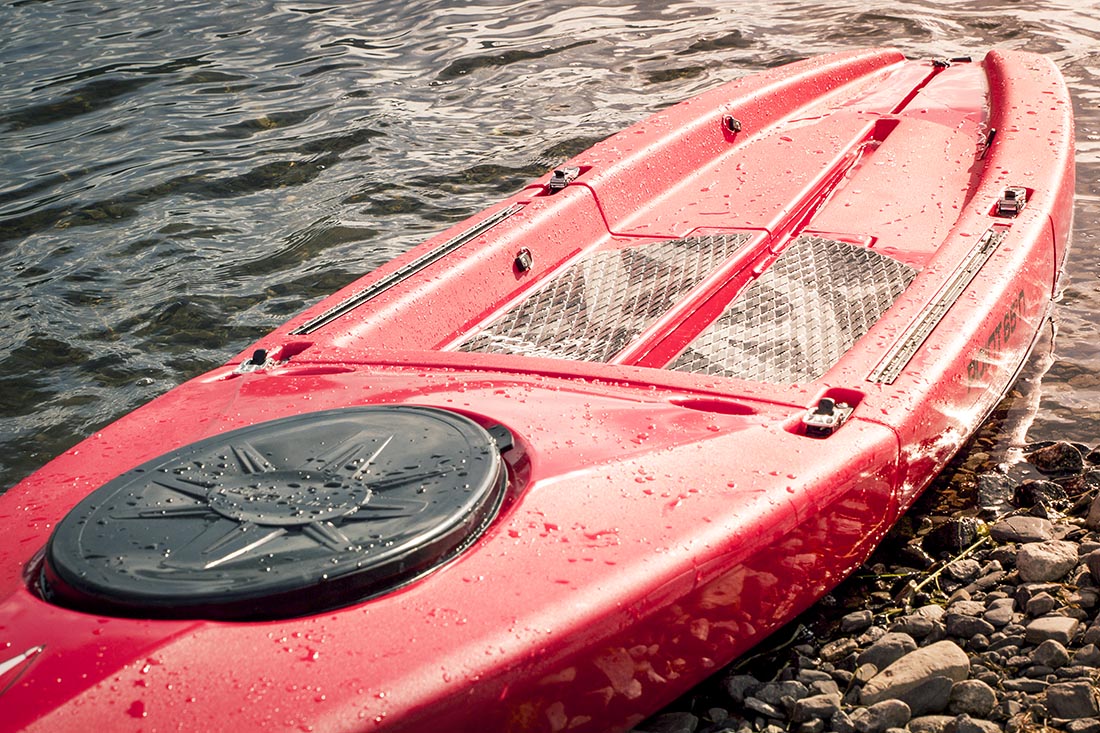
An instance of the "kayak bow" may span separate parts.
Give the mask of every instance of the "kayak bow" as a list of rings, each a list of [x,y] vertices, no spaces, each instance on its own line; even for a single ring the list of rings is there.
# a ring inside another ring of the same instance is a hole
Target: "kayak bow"
[[[1007,391],[1044,325],[1066,250],[1073,196],[1073,127],[1069,97],[1058,70],[1040,55],[996,49],[979,61],[911,62],[889,49],[823,56],[731,82],[648,118],[308,309],[222,367],[180,386],[85,440],[0,497],[0,701],[11,729],[42,730],[311,727],[322,730],[459,730],[600,730],[628,728],[762,640],[852,573]]]

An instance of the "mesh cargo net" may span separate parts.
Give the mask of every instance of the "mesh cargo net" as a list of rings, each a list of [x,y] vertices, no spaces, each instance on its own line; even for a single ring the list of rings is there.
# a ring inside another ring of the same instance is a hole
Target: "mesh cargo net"
[[[917,274],[916,270],[893,259],[857,245],[806,235],[791,243],[773,265],[739,295],[718,319],[702,332],[669,367],[675,370],[786,384],[811,381],[823,375],[880,318]]]
[[[622,249],[597,252],[578,261],[519,304],[506,312],[484,330],[458,347],[461,351],[501,353],[601,362],[608,361],[639,336],[643,331],[711,273],[751,236],[747,234],[721,234],[644,244]]]

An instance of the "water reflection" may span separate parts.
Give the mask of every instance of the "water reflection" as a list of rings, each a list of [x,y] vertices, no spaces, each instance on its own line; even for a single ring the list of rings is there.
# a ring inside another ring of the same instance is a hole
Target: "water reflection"
[[[1094,331],[1100,296],[1089,284],[1100,254],[1092,232],[1100,215],[1096,185],[1100,86],[1095,41],[1100,25],[1095,13],[1069,1],[946,3],[912,0],[881,8],[855,2],[636,3],[555,1],[287,3],[104,3],[75,2],[13,2],[0,7],[5,84],[0,89],[3,180],[0,184],[0,294],[8,314],[0,323],[0,486],[5,487],[102,424],[226,358],[299,309],[641,116],[734,77],[820,52],[858,45],[896,45],[911,56],[952,56],[1000,45],[1049,52],[1067,75],[1077,103],[1080,201],[1054,366],[1047,378],[1032,437],[1092,438],[1100,392]]]

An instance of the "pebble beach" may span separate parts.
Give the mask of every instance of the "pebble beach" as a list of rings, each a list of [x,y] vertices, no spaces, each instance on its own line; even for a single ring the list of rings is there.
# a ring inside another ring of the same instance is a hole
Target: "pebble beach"
[[[1046,442],[1027,446],[1022,462],[991,464],[990,454],[974,449],[947,471],[896,527],[861,570],[794,623],[774,635],[762,649],[737,662],[691,694],[635,728],[635,733],[900,733],[1022,733],[1052,729],[1072,733],[1100,733],[1100,617],[1100,451],[1072,442]]]

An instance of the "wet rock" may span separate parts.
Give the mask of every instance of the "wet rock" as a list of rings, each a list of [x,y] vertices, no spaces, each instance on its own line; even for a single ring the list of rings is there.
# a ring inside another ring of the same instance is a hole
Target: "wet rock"
[[[915,544],[907,544],[898,550],[896,560],[896,564],[921,570],[930,568],[936,561],[920,546]]]
[[[1038,645],[1029,655],[1031,659],[1035,664],[1040,665],[1054,669],[1068,664],[1070,657],[1069,653],[1063,644],[1054,639],[1048,639]]]
[[[1077,565],[1078,557],[1076,544],[1069,542],[1052,540],[1044,542],[1035,542],[1022,545],[1016,556],[1016,567],[1022,581],[1029,582],[1041,582],[1059,580]]]
[[[795,676],[798,680],[808,687],[814,682],[831,680],[832,676],[826,670],[810,668],[800,669]]]
[[[699,718],[688,712],[669,712],[658,715],[647,721],[635,731],[649,733],[695,733],[699,725]]]
[[[1086,679],[1052,684],[1046,689],[1045,702],[1048,712],[1053,718],[1066,719],[1093,718],[1100,714],[1100,701],[1097,697],[1097,691],[1091,682]]]
[[[866,683],[861,693],[864,704],[870,705],[888,699],[900,699],[907,703],[914,714],[939,711],[946,707],[952,683],[965,679],[969,672],[969,659],[964,651],[952,641],[941,641],[906,654]]]
[[[1060,680],[1071,680],[1080,678],[1085,679],[1091,679],[1096,667],[1073,664],[1061,667],[1055,670],[1055,676]]]
[[[1028,643],[1037,645],[1049,639],[1056,640],[1064,645],[1070,643],[1076,634],[1080,626],[1080,622],[1073,618],[1057,615],[1039,617],[1026,626],[1026,639]]]
[[[969,601],[973,600],[969,592],[963,588],[958,588],[951,592],[948,598],[948,607],[959,602]]]
[[[1012,541],[1007,544],[1001,545],[995,547],[989,552],[988,557],[992,560],[997,562],[1004,568],[1010,570],[1015,567],[1015,559],[1018,548],[1017,544]]]
[[[1021,674],[1026,677],[1031,678],[1048,680],[1052,676],[1054,672],[1053,668],[1046,666],[1037,664],[1033,664],[1023,669]]]
[[[993,538],[999,542],[1017,542],[1026,543],[1052,540],[1054,536],[1052,523],[1046,519],[1023,515],[1015,515],[998,521],[992,525],[990,531]]]
[[[1021,715],[1024,711],[1024,707],[1019,701],[1011,699],[1007,699],[998,703],[993,714],[996,720],[1008,720],[1016,716]]]
[[[849,715],[857,733],[883,733],[889,728],[899,728],[903,726],[909,721],[911,714],[909,707],[903,701],[890,699],[880,702],[865,708],[858,708]]]
[[[791,721],[798,723],[806,722],[813,719],[828,720],[841,708],[841,698],[839,692],[836,693],[813,695],[802,698],[795,703],[791,712]]]
[[[954,684],[950,693],[948,708],[950,712],[957,714],[966,714],[984,718],[989,716],[997,702],[995,692],[989,684],[975,679],[961,680]]]
[[[1025,481],[1016,488],[1013,498],[1013,504],[1020,508],[1028,508],[1038,506],[1057,511],[1063,511],[1069,507],[1070,503],[1068,495],[1064,488],[1055,482],[1047,480]]]
[[[1031,452],[1026,456],[1027,460],[1041,472],[1049,474],[1058,474],[1079,473],[1084,470],[1084,461],[1081,451],[1070,443],[1059,441]]]
[[[980,508],[984,511],[993,514],[1004,513],[1005,508],[1010,504],[1018,483],[1010,477],[1001,473],[989,472],[978,475],[977,480],[978,502]]]
[[[917,649],[917,645],[913,637],[908,634],[899,632],[888,632],[857,656],[857,665],[873,664],[876,670],[884,670],[896,660]]]
[[[952,518],[936,527],[923,537],[922,544],[923,549],[934,556],[942,553],[955,554],[970,546],[978,539],[979,533],[984,526],[984,522],[974,517],[959,517]]]
[[[998,567],[994,570],[991,570],[987,572],[983,571],[983,575],[966,588],[972,592],[982,590],[989,590],[1001,582],[1008,573],[999,567],[1000,563],[992,563],[990,564]]]

